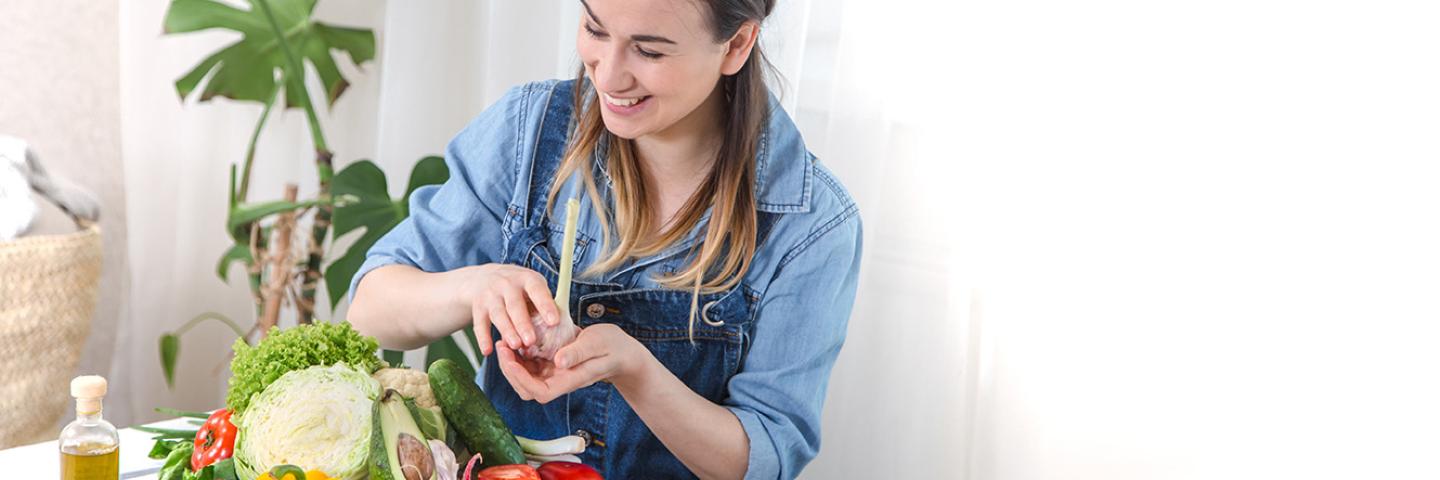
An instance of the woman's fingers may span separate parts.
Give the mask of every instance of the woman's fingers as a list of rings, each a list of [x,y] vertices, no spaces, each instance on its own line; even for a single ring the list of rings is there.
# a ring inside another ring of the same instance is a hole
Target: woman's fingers
[[[603,379],[603,373],[609,368],[605,363],[605,356],[596,357],[571,369],[552,369],[548,372],[540,374],[543,378],[537,377],[518,355],[516,351],[510,348],[504,341],[495,343],[496,358],[503,374],[521,399],[547,403],[565,394],[593,384]]]
[[[601,324],[584,330],[576,340],[557,351],[553,362],[536,359],[521,358],[517,352],[502,341],[496,343],[497,359],[503,374],[523,399],[546,403],[568,393],[609,379],[620,367],[619,363],[623,357],[624,340],[628,339],[624,332],[610,324]]]
[[[554,358],[554,362],[557,368],[564,369],[568,369],[582,364],[590,360],[597,358],[602,357],[606,354],[602,345],[595,342],[577,338],[577,340],[572,342],[556,351]]]
[[[520,362],[516,352],[503,342],[496,342],[497,357],[502,372],[520,397],[524,400],[531,400],[536,399],[536,392],[544,392],[548,390],[545,386],[544,382],[534,377]]]
[[[536,310],[546,323],[552,326],[558,324],[560,315],[558,309],[544,278],[537,273],[531,272],[531,275],[526,275],[523,286]]]
[[[508,347],[504,342],[495,342],[494,347],[496,354],[496,361],[498,361],[502,373],[511,384],[512,387],[520,398],[524,400],[529,400],[533,399],[528,390],[524,386],[524,382],[520,381],[520,376],[529,374],[519,365],[515,352]]]
[[[528,303],[524,297],[521,288],[506,288],[502,294],[505,302],[505,309],[511,322],[512,327],[524,347],[534,345],[536,338],[535,329],[531,320]]]
[[[609,357],[600,356],[570,368],[556,369],[553,375],[546,379],[545,390],[534,394],[536,400],[545,403],[563,394],[584,388],[604,379],[608,371],[612,368]]]
[[[472,301],[471,305],[473,324],[477,342],[483,356],[489,356],[493,351],[493,341],[491,337],[491,324],[488,311],[488,307],[482,302],[478,301]]]
[[[587,387],[608,377],[615,367],[615,359],[610,355],[612,346],[610,340],[599,328],[593,335],[581,336],[556,352],[554,363],[555,367],[551,375],[545,378],[546,392],[533,392],[539,401],[547,401],[559,395]]]
[[[517,350],[523,346],[513,327],[512,320],[506,310],[503,299],[497,294],[492,293],[485,296],[487,301],[485,302],[491,322],[501,335],[501,340],[505,342],[510,348]]]

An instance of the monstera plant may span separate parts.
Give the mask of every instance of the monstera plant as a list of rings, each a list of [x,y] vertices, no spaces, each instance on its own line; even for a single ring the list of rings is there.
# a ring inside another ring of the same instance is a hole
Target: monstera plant
[[[278,325],[282,308],[294,308],[297,324],[316,322],[315,299],[319,283],[323,277],[332,312],[347,293],[350,280],[363,262],[365,253],[379,238],[408,216],[408,197],[418,187],[445,182],[449,174],[441,157],[422,157],[413,167],[403,198],[390,198],[385,174],[370,160],[357,160],[337,173],[306,79],[306,64],[316,73],[327,106],[333,106],[350,84],[337,65],[336,56],[347,57],[357,68],[374,59],[377,47],[372,30],[327,24],[312,18],[318,0],[250,0],[247,5],[211,0],[172,0],[164,20],[165,34],[176,34],[217,29],[239,32],[242,38],[210,55],[174,83],[181,101],[208,102],[218,97],[263,105],[238,169],[231,164],[225,229],[234,244],[221,255],[216,272],[223,282],[234,264],[244,265],[255,310],[255,322],[248,330],[232,319],[214,312],[202,313],[160,339],[161,365],[167,384],[173,386],[181,335],[205,320],[218,320],[247,342],[253,342]],[[248,198],[256,145],[267,120],[283,93],[283,109],[298,108],[304,112],[315,153],[313,160],[319,181],[314,198],[297,199],[298,186],[287,183],[284,198],[258,201]],[[453,339],[446,337],[428,347],[427,360],[450,357],[462,365],[473,367]],[[341,252],[327,252],[342,235],[363,232]],[[399,363],[402,352],[386,351],[383,356],[394,365]]]

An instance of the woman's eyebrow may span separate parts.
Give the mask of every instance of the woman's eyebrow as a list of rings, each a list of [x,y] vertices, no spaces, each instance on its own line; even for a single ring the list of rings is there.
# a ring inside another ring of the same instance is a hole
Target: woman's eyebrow
[[[634,35],[630,37],[632,41],[637,42],[665,43],[675,45],[677,42],[664,37],[652,35],[645,35]]]
[[[591,20],[595,22],[598,27],[605,28],[602,22],[598,20],[598,19],[591,8],[585,0],[580,0]]]
[[[664,43],[674,45],[678,43],[673,40],[662,36],[642,34],[637,35],[633,35],[629,38],[634,42],[655,43]],[[585,0],[580,0],[580,2],[585,9],[587,14],[594,23],[601,28],[605,28],[603,24],[598,18]]]

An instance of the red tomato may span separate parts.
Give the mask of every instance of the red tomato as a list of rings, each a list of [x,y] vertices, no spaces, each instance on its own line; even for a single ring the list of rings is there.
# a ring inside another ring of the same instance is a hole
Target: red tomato
[[[538,473],[541,480],[603,480],[603,477],[594,469],[586,465],[580,463],[557,461],[543,463],[538,469]]]
[[[227,409],[221,409],[213,413],[198,431],[195,439],[191,462],[192,471],[197,472],[205,467],[232,456],[238,430],[230,421],[232,412]]]
[[[490,467],[480,471],[478,479],[482,480],[541,480],[541,478],[536,470],[532,466],[521,464],[503,465]]]

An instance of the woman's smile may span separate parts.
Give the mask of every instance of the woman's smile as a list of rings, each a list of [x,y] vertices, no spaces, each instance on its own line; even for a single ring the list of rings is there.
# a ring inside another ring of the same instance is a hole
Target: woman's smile
[[[601,92],[601,96],[608,110],[616,114],[629,116],[637,114],[643,110],[648,104],[650,96],[630,97],[616,97]]]

